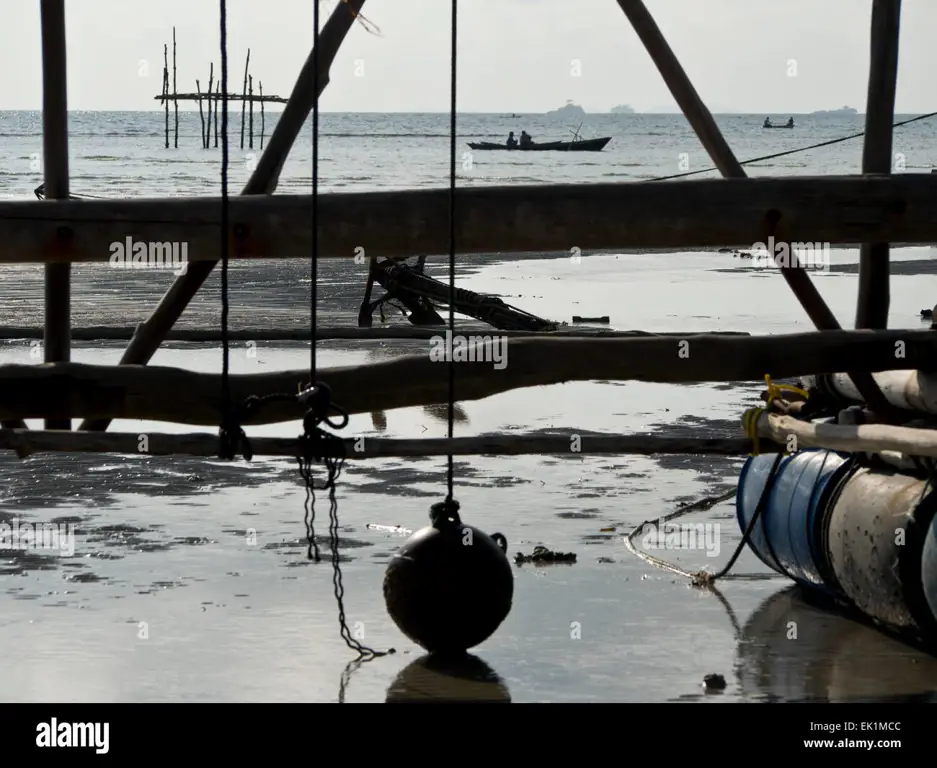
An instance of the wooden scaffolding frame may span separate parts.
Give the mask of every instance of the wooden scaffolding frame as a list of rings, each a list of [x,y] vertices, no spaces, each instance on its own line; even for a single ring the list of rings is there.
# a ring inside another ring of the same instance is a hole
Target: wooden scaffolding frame
[[[464,362],[456,379],[456,400],[480,398],[512,389],[577,380],[637,380],[663,382],[747,380],[845,371],[869,408],[883,421],[893,409],[871,373],[912,367],[927,370],[937,354],[937,335],[930,331],[885,331],[889,302],[889,243],[937,243],[937,175],[921,174],[890,175],[901,0],[872,0],[871,55],[862,175],[833,177],[749,179],[642,0],[616,0],[723,179],[711,180],[457,190],[456,240],[463,252],[556,250],[561,239],[581,248],[654,248],[735,245],[769,240],[862,244],[856,331],[843,331],[801,265],[786,263],[776,265],[819,332],[784,336],[753,337],[710,334],[597,338],[533,337],[512,342],[510,369]],[[0,365],[0,447],[26,455],[33,451],[139,452],[137,435],[105,432],[111,419],[126,418],[217,425],[221,420],[220,376],[146,365],[218,262],[221,198],[106,200],[69,200],[65,0],[41,0],[43,63],[43,136],[46,200],[0,203],[0,262],[45,264],[44,365]],[[137,239],[189,242],[189,264],[131,339],[117,367],[70,363],[70,264],[107,260],[108,244],[132,234]],[[366,0],[342,0],[321,30],[318,56],[311,52],[242,196],[231,200],[230,258],[293,258],[309,254],[311,196],[273,196],[286,156],[328,80],[331,64]],[[396,257],[448,251],[448,199],[445,191],[319,195],[318,238],[321,258],[351,257],[360,243],[374,243],[368,254]],[[350,413],[447,402],[446,370],[420,355],[360,366],[322,370],[318,374]],[[348,457],[569,453],[572,435],[418,440],[369,439],[360,451],[348,440]],[[747,453],[750,439],[584,436],[580,453]],[[292,390],[308,377],[308,370],[230,377],[234,398]],[[151,454],[217,455],[218,436],[203,433],[187,435],[150,434]],[[299,402],[273,404],[250,423],[300,420],[306,407]],[[254,439],[255,455],[297,455],[296,440]],[[761,435],[777,442],[785,433],[777,415],[760,421]],[[46,430],[26,430],[25,418],[45,418]],[[84,418],[78,433],[71,432],[71,418]]]

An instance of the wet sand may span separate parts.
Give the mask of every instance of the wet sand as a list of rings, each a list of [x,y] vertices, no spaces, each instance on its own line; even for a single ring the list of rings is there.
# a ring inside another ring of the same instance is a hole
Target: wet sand
[[[496,634],[473,652],[485,663],[465,673],[475,677],[491,669],[498,679],[467,682],[435,669],[398,631],[384,610],[381,583],[387,562],[404,537],[366,527],[373,524],[418,529],[427,523],[429,506],[445,496],[445,459],[350,461],[338,486],[346,615],[353,634],[375,650],[396,649],[342,677],[353,655],[340,639],[330,562],[310,563],[305,556],[302,483],[293,462],[272,460],[238,462],[103,456],[34,456],[22,461],[5,454],[0,459],[0,520],[72,522],[78,532],[72,557],[47,551],[4,552],[0,561],[0,643],[7,658],[25,658],[0,677],[0,701],[377,701],[442,697],[526,701],[921,700],[937,685],[937,661],[855,621],[809,605],[745,551],[718,594],[702,591],[628,553],[622,539],[637,524],[733,486],[743,459],[692,457],[481,457],[455,461],[456,488],[466,522],[507,536],[510,557],[540,544],[579,555],[576,565],[515,566],[514,610]],[[804,330],[806,322],[778,275],[725,274],[726,254],[684,254],[663,258],[657,255],[501,262],[484,259],[462,271],[464,287],[497,293],[526,310],[563,320],[589,306],[612,317],[612,327],[665,331],[694,327],[762,333]],[[509,431],[729,434],[762,389],[756,382],[693,387],[599,382],[522,390],[461,404],[468,421],[456,426],[459,436]],[[274,266],[232,276],[232,327],[308,322],[307,266]],[[143,320],[172,277],[126,274],[88,279],[77,292],[75,325],[129,324]],[[690,569],[719,569],[741,540],[731,500],[685,520],[719,524],[718,551],[674,550],[652,553]],[[368,415],[353,417],[345,436],[444,437],[446,409],[390,411],[384,429]],[[254,358],[242,348],[232,349],[232,372],[300,368],[308,364],[308,347],[258,342]],[[326,367],[427,349],[425,341],[360,342],[323,343],[320,363]],[[354,272],[334,272],[320,292],[330,324],[353,324],[362,288]],[[932,306],[935,284],[899,275],[893,282],[893,326],[915,325],[920,306]],[[178,342],[161,350],[152,363],[207,370],[220,368],[220,345]],[[36,283],[4,276],[4,288],[16,286],[24,306],[5,308],[0,324],[23,325],[41,321]],[[856,276],[832,272],[816,281],[836,314],[844,319],[855,302]],[[185,327],[217,327],[218,293],[198,299]],[[76,361],[117,362],[123,344],[76,344]],[[0,363],[30,361],[28,342],[0,343]],[[116,422],[113,430],[192,432],[180,425]],[[328,504],[320,494],[316,528],[319,545],[327,552]],[[710,672],[725,675],[728,687],[720,693],[704,693],[701,679]],[[295,434],[298,424],[250,428],[250,435]]]

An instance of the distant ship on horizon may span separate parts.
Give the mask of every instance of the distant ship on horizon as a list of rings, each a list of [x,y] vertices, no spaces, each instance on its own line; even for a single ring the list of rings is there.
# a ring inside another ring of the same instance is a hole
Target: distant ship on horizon
[[[582,107],[573,103],[571,100],[567,100],[566,105],[557,109],[549,111],[545,114],[549,117],[560,117],[573,119],[585,117],[586,113]]]
[[[858,111],[855,109],[847,106],[841,107],[843,108],[832,110],[821,110],[812,112],[810,116],[853,116],[858,115]]]
[[[610,108],[610,114],[635,114],[635,110],[629,105],[618,105]]]

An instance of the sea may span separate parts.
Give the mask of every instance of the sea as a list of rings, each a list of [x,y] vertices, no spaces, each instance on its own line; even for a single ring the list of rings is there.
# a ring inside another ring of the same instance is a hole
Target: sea
[[[362,702],[454,700],[533,702],[934,701],[937,660],[853,618],[817,605],[746,550],[716,590],[704,590],[630,552],[624,540],[636,527],[698,500],[731,492],[746,457],[564,455],[455,458],[454,486],[464,522],[507,538],[509,558],[539,546],[576,555],[574,564],[514,565],[513,610],[464,669],[441,668],[395,626],[385,607],[382,584],[390,558],[411,533],[428,525],[430,506],[447,495],[446,457],[349,460],[337,486],[343,607],[352,638],[385,654],[361,665],[341,636],[328,529],[329,499],[317,493],[316,540],[325,555],[319,563],[307,559],[304,483],[294,459],[225,460],[96,454],[35,454],[23,460],[4,452],[0,464],[0,531],[47,523],[57,540],[0,542],[0,654],[9,661],[0,677],[0,701],[129,702]],[[721,250],[583,253],[575,259],[558,243],[557,253],[457,255],[456,284],[556,321],[607,314],[610,328],[682,334],[709,331],[778,334],[813,329],[778,272]],[[458,186],[629,182],[700,170],[699,178],[716,177],[706,154],[682,115],[588,115],[581,126],[541,115],[457,115]],[[737,382],[688,386],[602,381],[523,389],[457,404],[455,437],[497,433],[738,435],[743,411],[758,404],[763,383]],[[163,112],[71,112],[69,150],[72,194],[108,197],[204,196],[221,194],[221,145],[202,149],[199,112],[180,112],[178,147],[166,148]],[[451,125],[447,114],[325,114],[320,115],[320,191],[340,193],[448,187]],[[231,263],[229,329],[310,327],[310,266],[306,260]],[[132,328],[147,318],[175,277],[166,270],[118,270],[97,263],[73,267],[72,325]],[[863,115],[794,116],[795,130],[763,131],[764,114],[715,116],[734,152],[743,161],[862,133]],[[40,113],[0,111],[0,199],[27,200],[43,179]],[[682,519],[708,532],[699,542],[652,549],[654,538],[638,537],[638,549],[689,571],[724,567],[742,539],[731,498]],[[889,326],[919,329],[921,310],[937,304],[937,247],[894,249]],[[345,437],[442,438],[448,433],[444,404],[351,416]],[[364,287],[364,268],[347,260],[320,264],[318,325],[354,327]],[[0,270],[0,329],[42,327],[42,267],[22,264]],[[863,142],[856,139],[745,166],[752,176],[859,173]],[[843,247],[810,276],[844,328],[855,324],[858,252]],[[309,344],[257,340],[231,342],[230,371],[239,374],[310,368]],[[406,354],[427,355],[427,340],[323,341],[317,347],[318,367],[362,365]],[[256,113],[241,148],[241,110],[232,108],[229,118],[231,194],[243,188],[279,115]],[[468,150],[467,141],[499,141],[523,129],[540,141],[611,136],[602,153],[487,153]],[[926,172],[937,165],[937,125],[924,119],[895,130],[895,172]],[[224,359],[220,343],[166,342],[151,364],[219,373]],[[312,132],[308,124],[283,169],[277,195],[311,191]],[[180,328],[218,330],[222,319],[218,268],[178,323]],[[75,341],[73,361],[116,365],[124,341]],[[0,339],[0,365],[42,362],[37,338]],[[174,424],[117,420],[110,429],[140,435],[215,430]],[[294,437],[301,429],[299,422],[247,428],[248,435]],[[427,254],[429,273],[447,280],[448,255]],[[388,309],[387,325],[407,324]],[[724,678],[725,686],[703,683],[712,674]]]

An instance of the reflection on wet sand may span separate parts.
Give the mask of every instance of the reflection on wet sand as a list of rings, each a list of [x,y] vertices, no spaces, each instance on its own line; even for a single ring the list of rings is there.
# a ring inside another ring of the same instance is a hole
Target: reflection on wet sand
[[[794,587],[771,596],[754,613],[742,630],[738,648],[736,673],[744,697],[772,701],[818,701],[830,703],[892,701],[937,702],[937,658],[909,646],[859,621],[815,604],[798,588]]]
[[[488,664],[477,656],[470,654],[454,657],[449,657],[427,654],[417,659],[402,670],[388,688],[386,702],[393,703],[428,701],[443,703],[475,702],[490,703],[511,703],[511,696],[506,684]]]
[[[394,357],[418,353],[411,345],[400,347],[393,347],[383,344],[379,347],[368,350],[368,362],[377,362]],[[422,409],[429,417],[448,422],[448,404],[435,404],[422,407]],[[373,428],[377,431],[385,431],[387,427],[386,411],[377,411],[370,414]],[[453,413],[455,423],[468,424],[469,420],[467,415],[461,406],[454,404]],[[416,342],[420,344],[426,342]]]

